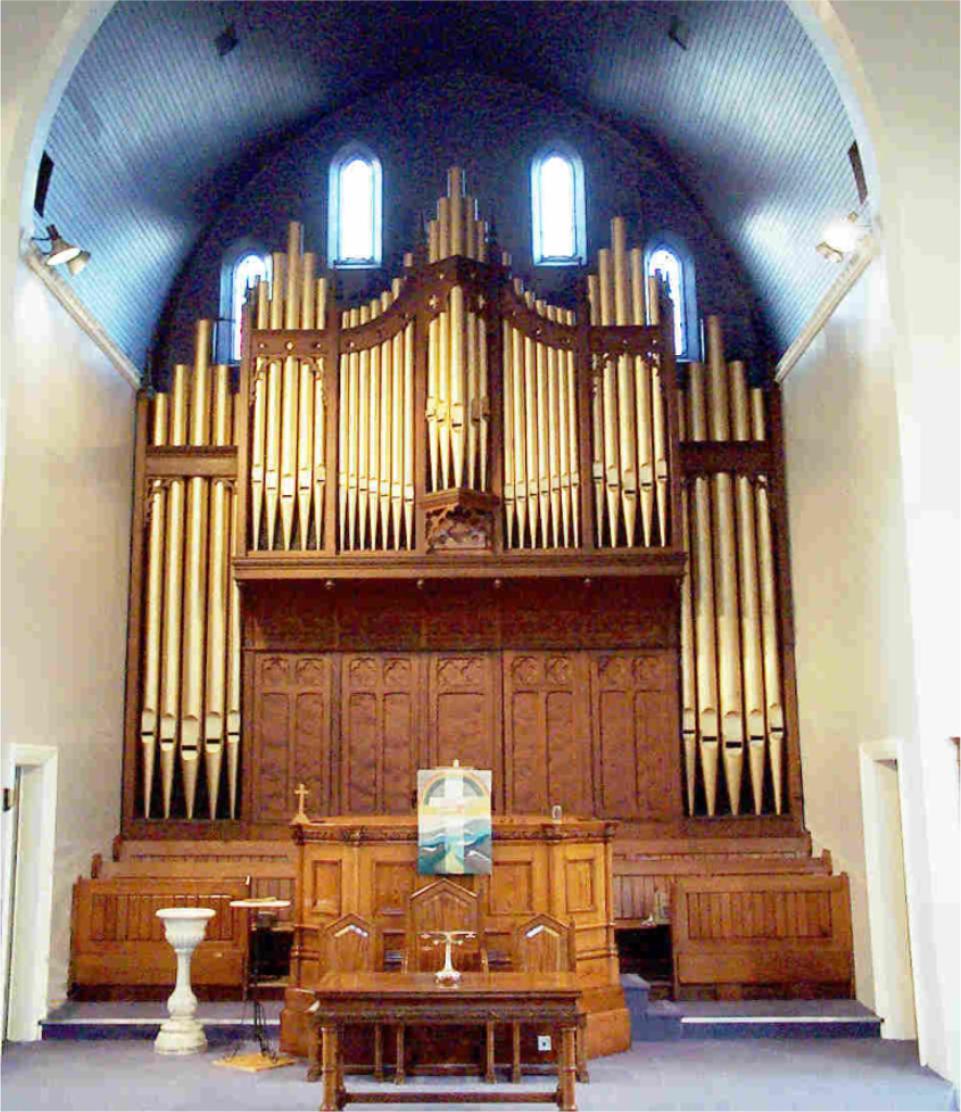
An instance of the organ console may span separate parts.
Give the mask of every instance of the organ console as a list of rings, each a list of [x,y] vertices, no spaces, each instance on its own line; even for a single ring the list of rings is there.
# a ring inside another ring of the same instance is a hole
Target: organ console
[[[347,306],[292,222],[285,251],[273,253],[270,279],[255,283],[246,302],[242,366],[212,365],[212,322],[197,322],[193,366],[175,365],[166,388],[141,401],[128,689],[125,831],[151,824],[246,821],[251,778],[271,778],[248,742],[255,699],[245,650],[249,591],[256,583],[475,577],[502,581],[589,576],[594,583],[651,582],[668,624],[662,642],[671,712],[637,729],[670,734],[658,752],[673,752],[678,771],[675,832],[709,820],[789,817],[800,830],[793,688],[779,439],[772,439],[772,391],[750,383],[744,362],[726,360],[720,318],[706,320],[706,362],[675,368],[671,303],[657,280],[645,276],[642,249],[628,244],[625,220],[615,216],[577,305],[550,304],[510,271],[510,256],[495,245],[458,168],[452,168],[422,245],[405,258],[404,272],[377,296]],[[626,711],[590,688],[584,725],[601,762],[610,758],[607,723]],[[616,653],[632,647],[611,624],[584,651]],[[295,745],[276,722],[277,745]],[[645,749],[639,740],[636,758],[643,781]],[[349,686],[332,680],[330,700]]]

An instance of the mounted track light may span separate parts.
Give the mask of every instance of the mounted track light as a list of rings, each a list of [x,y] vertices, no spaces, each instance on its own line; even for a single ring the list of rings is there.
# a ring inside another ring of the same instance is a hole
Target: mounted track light
[[[45,264],[50,267],[66,264],[72,275],[78,274],[86,265],[90,258],[90,253],[77,246],[66,241],[60,234],[55,225],[51,224],[46,227],[48,235],[44,237],[33,237],[34,241],[40,243],[50,242],[50,246],[44,258]]]

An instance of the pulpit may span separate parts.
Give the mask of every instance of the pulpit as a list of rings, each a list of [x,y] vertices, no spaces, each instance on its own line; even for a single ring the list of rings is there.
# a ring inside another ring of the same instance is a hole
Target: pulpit
[[[509,971],[514,929],[542,912],[573,925],[576,953],[576,977],[586,1018],[587,1056],[616,1053],[630,1046],[629,1016],[620,985],[613,921],[612,864],[614,823],[571,817],[554,820],[547,816],[515,815],[493,818],[493,870],[490,876],[463,876],[454,880],[480,899],[491,971]],[[417,874],[417,818],[413,816],[341,816],[293,826],[297,858],[291,979],[281,1020],[281,1047],[288,1052],[308,1053],[307,1011],[314,999],[313,988],[327,971],[322,944],[325,927],[347,913],[362,916],[380,930],[387,963],[401,965],[405,944],[407,906],[410,895],[426,881]],[[505,1045],[503,1061],[510,1062],[509,1047]]]

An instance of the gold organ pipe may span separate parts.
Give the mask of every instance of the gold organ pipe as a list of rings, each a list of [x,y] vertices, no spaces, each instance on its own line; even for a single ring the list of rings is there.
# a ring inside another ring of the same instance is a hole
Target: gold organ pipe
[[[410,439],[404,382],[405,366],[405,357],[404,353],[405,333],[399,331],[393,336],[391,356],[393,405],[392,409],[390,506],[394,549],[400,549],[404,490],[403,468],[405,441]]]
[[[466,314],[466,390],[464,402],[465,417],[467,465],[466,469],[468,489],[476,489],[478,465],[478,442],[479,398],[477,334],[477,314],[468,307]]]
[[[370,429],[370,349],[362,349],[359,354],[359,373],[358,416],[355,428],[358,441],[357,493],[358,531],[358,546],[363,550],[366,546],[369,486],[368,468]],[[362,305],[359,310],[359,321],[361,325],[369,323],[370,313],[368,305]]]
[[[348,443],[349,371],[349,354],[340,354],[339,375],[338,484],[337,482],[338,500],[339,534],[341,548],[349,547],[347,542],[348,492],[348,467],[349,447]]]
[[[451,288],[449,303],[450,351],[449,372],[450,430],[453,471],[453,486],[458,489],[464,485],[465,429],[464,409],[465,387],[465,311],[464,292],[461,286],[456,285]]]
[[[357,508],[358,504],[358,463],[359,445],[358,426],[360,418],[359,411],[360,377],[360,358],[357,350],[351,350],[348,357],[349,374],[348,379],[348,400],[346,434],[348,447],[347,470],[347,547],[351,549],[355,548]],[[348,327],[355,328],[360,322],[359,310],[355,308],[348,311]]]
[[[514,424],[513,431],[515,478],[515,501],[518,529],[518,548],[525,547],[528,502],[526,430],[526,388],[527,376],[524,338],[518,329],[511,327],[511,363],[513,380]]]
[[[162,631],[164,574],[164,550],[166,491],[162,479],[152,479],[149,486],[148,503],[149,523],[144,638],[144,660],[141,723],[141,742],[143,767],[144,814],[149,819],[152,800],[160,706],[161,637]],[[151,443],[157,447],[167,444],[168,395],[159,393],[154,397]]]
[[[542,547],[549,547],[550,543],[549,529],[551,513],[549,463],[549,434],[550,418],[547,379],[547,345],[539,341],[535,345],[536,383],[537,459],[539,515]],[[537,302],[537,312],[543,316],[543,302]]]
[[[723,762],[732,814],[738,814],[744,753],[744,732],[738,598],[738,573],[733,484],[732,474],[721,472],[712,476],[714,503],[714,542],[716,559],[718,664]],[[709,316],[706,321],[707,347],[709,363],[709,424],[711,439],[726,442],[730,437],[729,399],[720,322],[716,316]]]
[[[740,626],[744,699],[748,746],[749,768],[755,814],[762,812],[765,757],[765,724],[760,612],[755,521],[755,499],[751,479],[745,475],[736,475],[735,483],[739,561]],[[736,360],[729,365],[734,440],[747,442],[751,437],[751,420],[744,363]]]
[[[239,586],[233,577],[229,575],[229,607],[227,641],[227,684],[226,705],[228,798],[229,814],[232,819],[237,817],[239,778],[239,763],[241,732],[241,649],[240,596]],[[236,533],[239,498],[235,495],[231,500],[231,534]],[[231,547],[228,541],[228,554]]]
[[[225,712],[227,657],[227,629],[229,613],[229,557],[231,494],[227,480],[217,479],[212,481],[210,495],[206,661],[205,673],[203,749],[210,819],[216,818],[225,736]],[[229,379],[229,366],[218,365],[213,368],[212,443],[220,448],[232,443]]]
[[[279,361],[271,361],[267,372],[265,480],[266,536],[268,550],[273,550],[274,544],[280,488],[279,469],[280,465],[282,366]],[[269,327],[280,330],[283,326],[283,290],[285,267],[285,256],[281,253],[273,253],[272,274]]]
[[[305,252],[302,258],[302,285],[300,323],[302,329],[323,328],[323,322],[317,318],[316,308],[317,280],[315,275],[316,265],[316,255],[312,252]]]
[[[327,474],[326,441],[326,406],[324,361],[320,360],[314,370],[314,411],[313,489],[313,508],[316,546],[320,550],[324,544],[324,508]],[[325,329],[328,297],[328,283],[326,278],[317,279],[316,289],[317,293],[315,311],[317,328]]]
[[[603,544],[603,527],[605,500],[604,495],[603,432],[603,396],[598,357],[592,358],[591,375],[592,465],[593,475],[596,540],[599,547]],[[599,322],[599,281],[597,275],[588,275],[588,295],[590,314],[590,324],[595,327]]]
[[[439,315],[431,319],[428,326],[428,362],[426,414],[430,471],[430,489],[436,492],[439,488],[440,468],[439,457],[440,449],[438,419],[438,381],[440,354],[440,330],[441,324]]]
[[[527,509],[531,547],[536,549],[537,545],[539,514],[538,489],[538,433],[536,421],[535,392],[535,380],[536,370],[535,347],[533,339],[525,335],[523,339],[524,351],[524,414],[526,453],[527,497]]]
[[[691,554],[693,566],[694,618],[696,645],[696,671],[699,741],[708,816],[714,816],[716,808],[718,758],[717,659],[713,564],[711,538],[710,492],[707,478],[698,475],[694,480],[693,548]],[[691,409],[690,437],[695,441],[705,441],[707,432],[703,369],[700,363],[692,363],[689,368]]]
[[[439,224],[437,220],[431,220],[428,224],[428,262],[431,263],[437,262],[439,258]]]
[[[667,455],[664,402],[659,363],[655,361],[651,368],[652,414],[652,428],[656,505],[661,544],[667,544],[668,532],[668,509],[669,501]],[[660,284],[656,275],[648,278],[648,304],[649,324],[656,325],[660,323]]]
[[[450,350],[451,346],[450,323],[450,312],[445,309],[440,312],[438,331],[438,376],[437,415],[439,438],[439,449],[441,489],[446,490],[450,488],[451,419],[450,394]]]
[[[551,544],[556,548],[561,544],[561,486],[560,451],[558,439],[560,434],[560,405],[557,366],[558,349],[548,343],[546,347],[547,379],[547,445],[551,534]],[[549,320],[556,321],[556,310],[549,306],[546,311]]]
[[[464,255],[464,215],[463,174],[459,167],[452,167],[448,172],[448,191],[450,199],[450,236],[449,255]]]
[[[181,677],[181,644],[183,609],[183,561],[185,480],[172,478],[168,487],[164,564],[165,570],[162,649],[160,740],[160,758],[163,816],[169,819],[179,732]],[[171,389],[169,443],[173,446],[182,446],[186,443],[187,381],[189,368],[179,363],[174,367]]]
[[[414,546],[414,472],[413,421],[414,387],[413,383],[414,369],[414,325],[412,321],[405,329],[404,340],[404,519],[407,547],[412,550]]]
[[[502,322],[503,380],[504,408],[503,413],[504,481],[505,543],[506,548],[514,547],[513,539],[515,516],[515,484],[514,451],[515,446],[514,381],[512,338],[512,327],[505,317]]]
[[[487,491],[488,458],[489,392],[489,380],[487,326],[483,313],[478,313],[474,322],[477,334],[478,380],[479,397],[474,404],[478,415],[480,489]]]
[[[180,729],[180,753],[187,819],[193,817],[202,743],[208,557],[207,542],[209,499],[208,479],[192,476],[187,482],[185,565],[184,572],[182,698]],[[210,443],[210,371],[209,362],[212,328],[211,320],[197,321],[195,341],[195,356],[190,403],[189,438],[190,446],[199,447]]]
[[[783,813],[783,756],[785,724],[781,688],[773,540],[767,476],[758,476],[755,493],[757,518],[757,539],[765,693],[772,777],[776,813]],[[766,432],[762,391],[755,389],[751,391],[752,429],[755,440],[766,440]]]
[[[571,511],[573,544],[579,547],[580,499],[579,453],[579,433],[577,417],[577,397],[575,367],[575,352],[571,349],[566,352],[566,369],[569,440],[570,444],[569,455],[571,478]],[[573,311],[567,311],[566,322],[569,326],[575,325],[575,315]]]
[[[310,510],[313,499],[314,462],[315,410],[315,370],[308,361],[299,361],[298,372],[298,387],[299,395],[297,407],[298,424],[297,437],[297,511],[300,533],[300,549],[307,549],[309,545]]]
[[[682,708],[682,732],[684,751],[688,814],[694,815],[698,731],[693,599],[692,595],[693,577],[690,568],[682,580],[681,601]],[[683,543],[687,553],[691,554],[690,504],[689,488],[686,484],[681,493]]]
[[[253,393],[253,410],[251,456],[251,547],[255,550],[259,548],[264,502],[266,412],[266,391],[267,369],[264,357],[257,357],[254,370]],[[269,320],[268,287],[265,281],[259,279],[255,286],[256,296],[255,320],[257,329],[266,328]]]
[[[638,493],[637,458],[636,445],[637,441],[634,379],[629,356],[618,356],[617,364],[618,449],[621,487],[626,543],[633,546],[635,534]],[[630,325],[634,306],[629,304],[628,296],[629,282],[625,220],[617,216],[611,222],[614,305],[614,323],[619,326]]]
[[[393,342],[389,339],[382,342],[380,354],[380,402],[381,424],[380,429],[378,511],[383,548],[391,547],[389,541],[391,482],[391,438],[395,425],[395,410],[399,401],[393,394],[393,366],[392,362]],[[392,295],[386,291],[381,298],[381,306],[384,313],[388,310],[392,301]]]
[[[637,433],[637,458],[642,537],[643,544],[648,547],[651,543],[655,504],[655,490],[652,445],[652,417],[651,374],[646,362],[641,357],[634,357],[635,398]],[[643,254],[639,247],[630,252],[632,302],[632,324],[643,325],[645,321],[644,293],[646,284],[643,272]]]
[[[602,387],[604,472],[606,483],[606,499],[608,514],[609,546],[614,547],[618,544],[620,496],[620,471],[618,455],[618,431],[615,362],[605,357],[602,362]],[[611,251],[603,247],[598,254],[598,284],[600,324],[605,327],[613,323],[613,307],[611,261]]]
[[[451,242],[450,198],[443,197],[438,200],[437,206],[438,242],[438,260],[445,259],[451,254],[450,246]]]
[[[558,349],[555,356],[557,391],[557,457],[559,477],[560,511],[560,536],[565,547],[571,545],[571,479],[570,456],[571,442],[569,416],[567,350]],[[567,312],[561,309],[555,312],[556,319],[561,323],[568,324]]]
[[[379,469],[380,429],[380,345],[374,345],[369,350],[370,375],[369,382],[369,401],[368,406],[369,418],[367,483],[368,489],[368,509],[370,520],[370,545],[373,550],[378,548],[377,536],[379,521],[379,486],[380,478]],[[372,301],[370,307],[371,321],[380,315],[380,301],[378,297]]]

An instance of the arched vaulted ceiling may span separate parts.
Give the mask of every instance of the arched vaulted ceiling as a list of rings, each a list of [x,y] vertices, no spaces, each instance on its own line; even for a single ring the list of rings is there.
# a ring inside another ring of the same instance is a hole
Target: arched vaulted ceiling
[[[171,2],[119,0],[77,66],[56,114],[47,145],[56,165],[44,217],[94,253],[96,262],[73,280],[78,293],[136,364],[142,365],[166,295],[191,252],[219,210],[279,146],[328,114],[403,80],[459,68],[490,74],[557,95],[661,154],[736,257],[756,297],[777,354],[788,346],[837,273],[813,251],[825,224],[858,205],[847,154],[853,134],[830,77],[800,26],[783,3],[706,0],[699,2],[463,2],[423,3]],[[239,41],[221,58],[214,40],[231,24]]]

